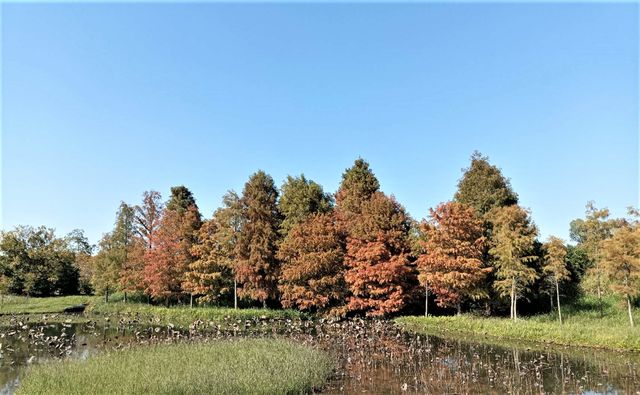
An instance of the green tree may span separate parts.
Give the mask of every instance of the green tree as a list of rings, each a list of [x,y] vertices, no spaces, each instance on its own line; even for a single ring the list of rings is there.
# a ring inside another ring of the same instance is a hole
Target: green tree
[[[0,233],[0,274],[3,278],[7,292],[15,294],[25,294],[29,296],[44,296],[74,294],[78,292],[79,272],[75,262],[75,255],[70,247],[67,238],[57,238],[53,230],[43,226],[36,228],[25,226],[18,226],[14,230]]]
[[[497,277],[494,286],[501,296],[509,296],[511,301],[510,316],[514,321],[517,317],[517,301],[533,282],[539,277],[535,269],[526,264],[535,261],[536,256],[532,254],[535,245],[537,234],[537,229],[530,219],[529,214],[526,210],[516,205],[509,206],[494,208],[488,215],[492,228],[491,247],[489,251],[493,259]]]
[[[266,307],[267,300],[277,299],[277,286],[279,270],[279,264],[276,258],[276,250],[281,220],[277,205],[278,192],[271,176],[260,170],[252,175],[244,186],[242,198],[243,214],[243,226],[239,236],[236,248],[236,275],[243,287],[239,290],[240,296],[259,301]]]
[[[336,205],[339,215],[343,219],[348,221],[352,216],[360,214],[362,209],[362,205],[372,197],[375,192],[379,191],[379,182],[366,161],[360,158],[355,161],[353,166],[345,171],[342,176],[342,181],[340,186],[336,195]]]
[[[311,215],[315,213],[325,213],[331,211],[333,203],[331,195],[323,192],[323,187],[311,180],[306,179],[303,174],[298,177],[288,176],[281,188],[281,195],[278,203],[278,207],[283,219],[280,228],[281,235],[285,237],[294,226],[304,221]]]
[[[572,239],[577,242],[580,247],[584,248],[592,263],[586,273],[585,284],[595,283],[595,289],[599,302],[600,316],[603,317],[603,311],[602,296],[606,279],[603,276],[603,270],[601,262],[601,253],[600,248],[602,241],[611,237],[614,230],[622,225],[623,221],[609,218],[610,214],[608,208],[600,209],[596,208],[595,203],[591,201],[586,204],[585,219],[579,219],[573,220],[570,224],[570,235]]]
[[[570,278],[570,273],[567,267],[566,256],[567,258],[567,249],[563,240],[554,236],[550,236],[544,246],[545,252],[543,271],[551,276],[555,286],[559,322],[562,324],[562,314],[560,300],[560,290],[559,283]]]
[[[454,200],[468,205],[474,208],[479,215],[484,215],[494,208],[517,204],[518,200],[518,195],[513,191],[508,179],[504,177],[500,169],[489,163],[489,158],[476,151],[472,154],[470,167],[465,169],[463,176],[458,183],[458,189],[454,196]]]

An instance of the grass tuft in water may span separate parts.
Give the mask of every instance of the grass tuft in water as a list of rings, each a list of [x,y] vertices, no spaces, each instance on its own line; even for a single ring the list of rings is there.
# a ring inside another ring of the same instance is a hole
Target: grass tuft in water
[[[84,361],[69,361],[49,363],[32,367],[28,372],[18,388],[17,394],[141,394],[145,393],[162,394],[294,394],[309,393],[323,385],[331,373],[333,366],[331,359],[324,353],[315,349],[280,340],[266,339],[221,341],[141,347],[99,355]]]

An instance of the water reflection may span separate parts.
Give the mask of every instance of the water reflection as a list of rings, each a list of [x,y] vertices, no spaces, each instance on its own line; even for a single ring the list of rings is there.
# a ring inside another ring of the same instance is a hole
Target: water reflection
[[[618,353],[584,349],[495,344],[489,344],[467,339],[447,339],[435,336],[408,335],[387,321],[349,320],[339,322],[299,320],[228,320],[222,324],[196,322],[186,331],[140,319],[111,322],[108,318],[86,323],[31,324],[17,323],[11,327],[0,329],[0,395],[13,393],[28,365],[50,360],[68,358],[85,358],[96,352],[154,343],[182,341],[223,340],[228,338],[275,336],[318,347],[331,353],[336,359],[337,371],[322,392],[329,394],[351,394],[356,393],[393,394],[406,392],[440,394],[444,393],[467,394],[489,393],[532,394],[551,393],[640,394],[639,357],[637,353]]]

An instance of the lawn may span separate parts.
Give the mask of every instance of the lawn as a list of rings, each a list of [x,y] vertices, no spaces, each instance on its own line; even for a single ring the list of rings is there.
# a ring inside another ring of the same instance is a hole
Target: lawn
[[[102,354],[86,360],[55,362],[35,366],[28,370],[18,389],[17,394],[141,394],[145,393],[162,394],[292,394],[309,393],[323,385],[332,372],[333,362],[326,354],[318,350],[280,340],[252,339],[254,340],[216,341],[204,343],[176,344],[136,348]]]
[[[95,296],[75,295],[73,296],[51,297],[42,298],[19,296],[4,296],[0,308],[0,315],[17,314],[52,313],[62,313],[65,308],[81,304],[87,304],[97,300]]]
[[[521,318],[514,322],[506,318],[489,318],[470,315],[431,317],[403,317],[396,319],[396,323],[406,330],[412,332],[430,334],[460,334],[493,338],[577,346],[582,346],[621,350],[629,350],[640,351],[640,327],[630,328],[627,318],[626,312],[615,298],[606,298],[604,302],[604,317],[600,317],[597,300],[593,298],[585,298],[564,309],[564,324],[560,325],[555,314],[548,314]],[[640,314],[636,308],[633,315],[637,323],[640,318]]]

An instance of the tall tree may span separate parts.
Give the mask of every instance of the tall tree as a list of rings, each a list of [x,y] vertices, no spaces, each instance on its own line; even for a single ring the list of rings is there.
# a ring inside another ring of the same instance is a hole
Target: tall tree
[[[147,249],[151,249],[153,246],[154,237],[158,229],[163,209],[164,209],[161,194],[156,191],[145,191],[143,195],[143,201],[141,205],[135,207],[135,214],[137,233],[144,242]]]
[[[511,301],[510,316],[514,321],[517,317],[517,301],[528,288],[538,277],[537,271],[526,264],[535,261],[536,256],[532,254],[537,235],[537,229],[530,219],[529,214],[526,210],[517,205],[503,207],[495,208],[487,215],[492,225],[491,247],[489,251],[493,258],[497,279],[494,286],[501,296],[509,296]]]
[[[493,208],[506,206],[517,204],[518,200],[518,195],[513,191],[508,179],[504,177],[500,169],[489,163],[489,158],[476,151],[472,154],[470,167],[465,169],[463,176],[458,183],[458,189],[454,196],[454,200],[468,205],[474,208],[478,214],[483,215],[487,213]]]
[[[191,253],[192,246],[197,242],[198,232],[202,224],[201,215],[192,194],[187,188],[181,186],[171,188],[171,196],[165,208],[158,228],[153,247],[146,252],[143,278],[149,294],[154,297],[163,298],[168,305],[173,298],[178,298],[185,293],[189,293],[193,296],[191,289],[183,289],[182,285],[189,265],[193,260]]]
[[[625,226],[615,231],[611,238],[601,242],[602,256],[602,268],[605,275],[610,279],[612,290],[625,298],[627,306],[629,321],[631,326],[634,327],[631,299],[640,295],[640,227]]]
[[[243,220],[241,202],[237,194],[233,191],[228,191],[223,198],[223,207],[216,210],[211,220],[206,222],[199,231],[199,243],[194,245],[191,251],[196,260],[190,264],[186,280],[190,284],[185,284],[186,288],[194,288],[196,294],[203,295],[202,300],[206,302],[215,302],[226,296],[233,286],[234,305],[237,309],[237,282],[235,278],[235,253],[237,241],[242,227]]]
[[[280,228],[280,232],[283,237],[287,235],[292,228],[298,224],[304,221],[311,215],[315,213],[324,213],[329,212],[332,208],[332,198],[330,194],[325,193],[320,185],[311,180],[306,179],[303,174],[298,177],[288,176],[281,188],[281,195],[278,204],[279,210],[283,218]]]
[[[567,249],[563,240],[554,236],[550,236],[545,244],[545,256],[543,268],[544,272],[552,276],[552,279],[555,286],[559,322],[562,324],[562,314],[560,300],[560,292],[559,283],[570,278],[570,273],[567,267],[566,256],[567,258]]]
[[[65,237],[69,247],[75,256],[75,264],[78,269],[79,275],[79,282],[78,286],[80,293],[89,295],[93,293],[93,290],[91,286],[91,279],[93,275],[92,257],[94,249],[94,245],[91,244],[81,229],[74,229]]]
[[[436,302],[443,307],[457,307],[459,314],[461,310],[461,303],[466,299],[476,299],[487,296],[480,286],[492,268],[483,266],[482,260],[485,242],[483,223],[476,215],[473,208],[464,204],[456,202],[448,202],[439,205],[436,209],[430,209],[430,221],[422,223],[422,230],[425,237],[422,242],[424,253],[418,257],[417,263],[420,274],[419,278],[426,291],[425,296],[425,315],[428,315],[428,299],[430,290],[437,296]]]
[[[370,199],[375,192],[379,191],[379,182],[366,161],[360,158],[355,161],[353,166],[345,171],[342,176],[342,181],[340,186],[336,195],[336,205],[339,215],[345,220],[349,220],[352,216],[360,214],[363,204]]]
[[[383,316],[400,311],[408,302],[415,284],[414,273],[410,265],[410,248],[407,236],[410,228],[409,218],[400,204],[380,192],[375,192],[371,198],[362,204],[360,214],[352,224],[347,244],[345,280],[351,293],[348,302],[348,309],[363,312],[368,316]]]
[[[592,262],[592,266],[587,271],[587,276],[594,280],[595,284],[595,288],[599,302],[600,315],[603,316],[603,311],[602,296],[604,288],[603,268],[601,262],[601,253],[600,248],[602,241],[610,238],[614,230],[622,225],[622,221],[609,218],[610,214],[608,208],[598,209],[593,201],[587,202],[585,213],[585,219],[579,219],[573,220],[570,224],[570,232],[571,238],[587,251],[587,253]]]
[[[239,290],[241,296],[262,302],[265,307],[268,300],[277,298],[277,286],[279,266],[276,257],[276,247],[278,239],[278,230],[280,226],[280,215],[277,205],[278,192],[271,176],[260,170],[252,175],[244,186],[242,198],[244,219],[244,224],[237,243],[236,255],[238,260],[236,267],[236,274],[243,287]]]
[[[303,310],[318,312],[334,316],[341,316],[346,312],[344,301],[347,295],[346,285],[344,281],[344,270],[345,237],[336,221],[335,216],[329,213],[320,213],[309,216],[305,221],[294,226],[282,243],[278,252],[278,257],[282,262],[282,267],[280,281],[281,302],[285,308],[294,307]]]

